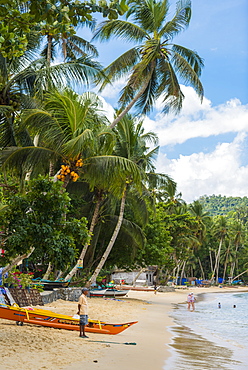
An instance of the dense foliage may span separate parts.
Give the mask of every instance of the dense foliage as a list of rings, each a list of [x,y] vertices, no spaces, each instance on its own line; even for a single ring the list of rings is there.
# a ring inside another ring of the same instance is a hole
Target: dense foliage
[[[230,213],[236,212],[237,215],[240,219],[244,217],[246,213],[246,209],[248,205],[248,197],[230,197],[218,195],[219,196],[215,195],[207,196],[206,195],[199,198],[200,203],[203,205],[205,211],[209,213],[209,215],[213,216],[220,215],[227,215]]]
[[[70,199],[67,193],[64,191],[59,182],[55,183],[44,178],[39,178],[29,181],[25,194],[19,193],[9,197],[6,201],[7,208],[0,215],[0,223],[2,231],[3,248],[5,249],[4,257],[2,263],[8,262],[15,256],[26,252],[35,247],[31,260],[41,262],[46,265],[50,260],[53,263],[56,269],[62,269],[75,258],[78,250],[81,246],[89,237],[85,218],[80,219],[66,218],[70,205]]]

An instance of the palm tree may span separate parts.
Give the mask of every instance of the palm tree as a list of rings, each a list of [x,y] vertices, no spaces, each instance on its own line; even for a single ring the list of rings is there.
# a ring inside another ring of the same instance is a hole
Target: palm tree
[[[231,264],[230,273],[230,277],[233,278],[234,274],[234,270],[238,263],[238,251],[243,244],[245,239],[245,230],[242,221],[234,221],[231,225],[231,232],[233,241],[234,249],[232,252],[233,252],[233,258]]]
[[[48,173],[50,161],[54,162],[58,170],[55,179],[63,181],[65,188],[72,181],[76,181],[80,175],[81,180],[88,182],[91,192],[95,189],[108,191],[119,197],[126,188],[126,180],[131,174],[134,181],[140,182],[140,173],[136,164],[129,160],[115,155],[107,155],[109,151],[112,152],[113,131],[106,127],[107,120],[101,112],[100,101],[94,94],[85,93],[81,96],[68,89],[62,93],[54,91],[48,94],[40,109],[28,110],[23,114],[24,125],[33,135],[39,136],[39,144],[35,146],[8,148],[2,156],[5,168],[19,168],[23,166],[24,170],[31,172],[31,177],[41,172]],[[93,232],[101,200],[99,196],[89,230]],[[86,252],[88,244],[83,249],[82,253]]]
[[[0,54],[0,69],[1,73],[0,78],[0,147],[19,146],[28,146],[34,144],[29,134],[25,128],[20,129],[20,123],[19,118],[21,110],[30,108],[33,109],[38,107],[39,103],[37,97],[43,98],[47,91],[56,88],[62,89],[66,86],[71,86],[76,83],[85,86],[101,75],[101,67],[99,63],[92,60],[93,59],[85,54],[78,58],[61,64],[51,65],[47,62],[45,58],[38,56],[40,38],[36,33],[32,33],[29,37],[28,49],[21,57],[9,59],[4,57]]]
[[[157,142],[157,135],[151,132],[145,134],[142,126],[143,122],[135,120],[131,115],[127,115],[121,120],[117,124],[115,131],[117,137],[117,141],[115,147],[115,154],[126,158],[136,164],[140,170],[141,176],[145,181],[145,171],[155,169],[152,162],[155,154],[158,149],[158,147],[149,152],[147,145],[147,141],[156,144]],[[126,178],[125,185],[121,198],[120,207],[117,223],[111,238],[105,251],[99,263],[87,284],[94,284],[113,247],[123,222],[125,206],[128,192],[134,190],[138,185],[138,190],[140,187],[140,182],[135,181],[132,175]]]
[[[110,81],[112,82],[128,74],[128,83],[123,89],[119,100],[120,106],[119,112],[110,127],[114,127],[134,105],[138,112],[144,114],[149,113],[156,99],[161,96],[163,97],[163,112],[167,113],[170,109],[177,112],[181,109],[184,96],[181,90],[180,82],[191,85],[202,100],[203,96],[203,88],[199,79],[203,65],[203,61],[196,52],[182,46],[172,43],[174,37],[186,28],[189,24],[191,16],[191,0],[178,0],[175,14],[171,21],[167,21],[169,10],[168,0],[129,0],[129,10],[127,14],[127,20],[109,20],[101,23],[96,30],[93,40],[107,41],[113,36],[122,40],[138,44],[120,56],[105,69],[108,80],[103,84],[102,89]],[[131,21],[127,21],[131,17]]]
[[[98,54],[96,47],[86,40],[76,35],[75,31],[74,26],[70,25],[67,27],[62,23],[57,22],[56,26],[52,25],[40,25],[41,29],[41,34],[46,37],[46,43],[41,53],[41,55],[45,57],[49,67],[51,64],[59,54],[62,54],[63,62],[67,61],[76,60],[77,57],[84,56],[87,54],[97,58]],[[86,20],[80,23],[81,27],[87,26],[93,31],[96,23],[94,19],[90,20]]]
[[[216,284],[217,282],[218,284],[218,279],[219,269],[221,250],[223,245],[225,241],[228,236],[228,228],[227,221],[226,217],[222,216],[220,216],[214,224],[213,227],[213,235],[219,239],[219,246],[216,254],[216,258],[214,268],[212,273],[211,282],[213,282],[215,277]],[[215,276],[216,273],[216,278]]]

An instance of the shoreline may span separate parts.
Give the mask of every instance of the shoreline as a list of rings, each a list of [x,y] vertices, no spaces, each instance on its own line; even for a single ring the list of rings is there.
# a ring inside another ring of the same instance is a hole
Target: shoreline
[[[150,369],[160,370],[164,368],[167,361],[176,353],[171,344],[175,333],[171,330],[176,324],[170,314],[177,304],[184,303],[186,308],[186,297],[190,288],[200,300],[203,293],[248,292],[248,287],[228,288],[209,287],[211,288],[192,287],[184,290],[178,289],[174,292],[157,293],[151,292],[129,291],[127,298],[118,300],[98,298],[89,298],[89,318],[98,319],[114,323],[121,323],[137,320],[139,322],[118,335],[89,334],[89,339],[82,339],[78,337],[78,332],[41,327],[26,324],[22,327],[16,326],[14,321],[0,320],[1,339],[0,344],[1,357],[0,370],[8,370],[34,368],[38,370],[80,370],[84,367],[88,370],[96,369],[107,370],[125,370],[129,368],[133,370]],[[59,300],[44,306],[45,309],[51,309],[59,313],[73,315],[77,309],[77,302]]]

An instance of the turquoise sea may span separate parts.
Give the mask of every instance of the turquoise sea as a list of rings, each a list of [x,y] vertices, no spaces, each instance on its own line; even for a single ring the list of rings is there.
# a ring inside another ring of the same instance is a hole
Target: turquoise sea
[[[175,325],[170,328],[173,338],[170,345],[171,351],[171,356],[165,365],[164,370],[203,370],[214,369],[243,370],[248,369],[248,293],[211,293],[199,295],[196,304],[196,308],[194,312],[188,311],[185,304],[177,304],[170,316],[174,319]],[[221,308],[217,308],[220,302]]]

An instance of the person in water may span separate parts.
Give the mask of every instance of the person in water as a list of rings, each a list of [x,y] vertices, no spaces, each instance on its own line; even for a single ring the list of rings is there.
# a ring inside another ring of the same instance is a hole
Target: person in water
[[[187,301],[188,305],[188,309],[189,311],[192,306],[192,311],[196,310],[195,309],[195,298],[193,292],[192,292],[188,294]]]

